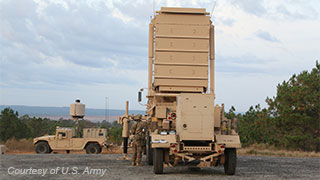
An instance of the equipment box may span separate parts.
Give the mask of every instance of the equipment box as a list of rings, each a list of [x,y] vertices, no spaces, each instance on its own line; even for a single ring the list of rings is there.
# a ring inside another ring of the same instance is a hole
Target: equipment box
[[[177,118],[176,122],[177,126],[177,133],[179,136],[181,141],[186,140],[197,140],[212,141],[214,136],[214,99],[213,95],[207,94],[181,94],[177,96]]]

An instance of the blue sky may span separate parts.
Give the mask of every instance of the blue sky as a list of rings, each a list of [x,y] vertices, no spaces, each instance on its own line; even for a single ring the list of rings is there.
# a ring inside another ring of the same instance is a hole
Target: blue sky
[[[0,104],[11,105],[54,106],[67,106],[79,97],[89,108],[105,108],[105,97],[109,97],[109,107],[115,109],[123,109],[126,100],[130,100],[130,109],[145,109],[137,103],[137,92],[139,88],[147,86],[147,78],[148,24],[153,13],[153,7],[158,11],[161,6],[184,7],[199,7],[206,8],[208,12],[212,12],[214,1],[210,0],[155,0],[153,5],[152,1],[141,0],[0,0]],[[292,74],[313,68],[316,60],[320,58],[320,1],[316,0],[217,0],[215,6],[212,17],[216,32],[216,104],[225,103],[226,107],[235,106],[238,111],[246,111],[250,105],[255,105],[259,103],[265,106],[265,99],[275,95],[277,84],[288,79]]]

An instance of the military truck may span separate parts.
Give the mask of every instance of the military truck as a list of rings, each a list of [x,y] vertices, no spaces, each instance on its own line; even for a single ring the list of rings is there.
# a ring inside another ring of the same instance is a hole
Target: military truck
[[[50,135],[46,136],[38,137],[33,140],[33,144],[35,145],[35,149],[36,153],[50,153],[53,151],[59,151],[63,150],[68,153],[75,150],[86,150],[86,154],[97,154],[101,153],[103,146],[106,146],[107,142],[107,129],[103,128],[83,128],[83,135],[84,136],[80,137],[79,128],[79,119],[83,119],[85,115],[85,104],[80,103],[80,99],[76,99],[74,104],[70,104],[70,115],[75,122],[76,126],[75,130],[72,128],[56,127],[56,135]]]
[[[235,174],[237,158],[236,149],[241,147],[240,139],[236,131],[236,119],[227,119],[224,115],[224,106],[214,105],[215,96],[214,87],[214,64],[215,59],[214,44],[214,26],[210,19],[209,13],[203,8],[176,8],[162,7],[160,11],[157,11],[149,26],[149,44],[148,81],[147,108],[146,112],[149,123],[146,147],[147,151],[147,163],[153,166],[153,170],[155,174],[162,174],[164,165],[167,167],[177,166],[182,160],[186,165],[195,165],[199,167],[204,167],[224,165],[225,174],[230,175]],[[141,100],[144,88],[138,92],[138,101],[142,104]]]
[[[53,151],[65,151],[68,153],[71,151],[75,151],[86,150],[86,154],[97,154],[101,153],[102,149],[106,144],[107,140],[107,130],[103,128],[83,128],[83,137],[79,138],[75,137],[75,132],[73,128],[56,127],[56,135],[50,135],[46,136],[38,137],[33,140],[33,144],[35,145],[35,149],[36,153],[44,154],[46,153],[50,153]]]

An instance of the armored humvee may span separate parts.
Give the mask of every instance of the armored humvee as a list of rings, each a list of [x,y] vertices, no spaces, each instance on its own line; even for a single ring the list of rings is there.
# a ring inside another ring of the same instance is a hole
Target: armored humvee
[[[97,154],[101,153],[102,149],[106,144],[107,138],[107,130],[103,128],[83,128],[83,138],[78,138],[74,137],[75,133],[73,128],[69,128],[57,127],[56,130],[56,135],[50,135],[46,136],[38,137],[33,140],[33,144],[35,145],[35,149],[36,153],[42,153],[40,154],[49,153],[53,151],[65,151],[68,153],[71,151],[82,150],[86,150],[86,154]]]
[[[155,174],[162,174],[164,165],[168,167],[177,166],[181,160],[187,165],[195,165],[199,167],[204,167],[224,165],[225,174],[230,175],[235,174],[237,157],[236,152],[236,148],[241,148],[240,138],[236,131],[236,119],[227,119],[224,115],[224,106],[219,106],[214,104],[215,97],[214,88],[214,26],[210,19],[209,13],[203,8],[174,8],[162,7],[160,11],[157,11],[149,26],[149,52],[148,81],[147,108],[146,112],[148,121],[150,125],[147,130],[147,141],[146,145],[147,155],[147,163],[153,166],[153,170]],[[143,92],[142,88],[137,95],[140,102]]]

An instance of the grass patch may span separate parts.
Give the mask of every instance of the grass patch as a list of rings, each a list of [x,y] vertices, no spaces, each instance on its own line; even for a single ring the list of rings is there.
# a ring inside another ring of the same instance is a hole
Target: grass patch
[[[282,149],[278,148],[274,146],[270,146],[265,144],[254,144],[250,146],[243,148],[237,150],[238,155],[244,155],[263,156],[270,156],[289,157],[315,157],[320,158],[320,153],[315,152],[297,151]]]
[[[6,141],[8,142],[5,143],[7,150],[7,152],[32,152],[34,151],[33,140],[31,139],[23,139],[17,140],[14,138],[12,138]]]

